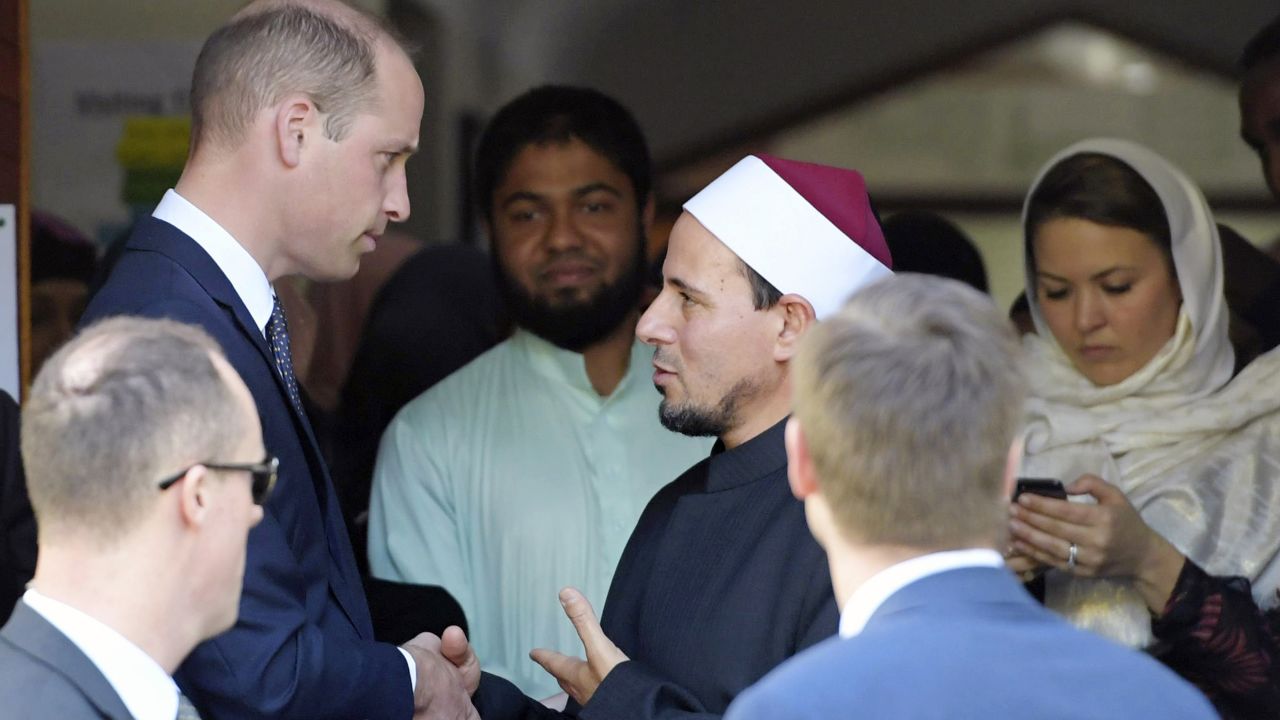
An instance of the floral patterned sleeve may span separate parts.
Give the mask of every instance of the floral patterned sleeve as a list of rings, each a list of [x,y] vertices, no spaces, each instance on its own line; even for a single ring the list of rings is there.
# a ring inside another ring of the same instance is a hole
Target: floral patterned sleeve
[[[1280,718],[1280,608],[1263,613],[1254,601],[1249,583],[1245,578],[1211,576],[1189,560],[1185,564],[1163,613],[1153,620],[1153,632],[1158,642],[1151,652],[1155,657],[1200,688],[1212,701],[1225,718]]]

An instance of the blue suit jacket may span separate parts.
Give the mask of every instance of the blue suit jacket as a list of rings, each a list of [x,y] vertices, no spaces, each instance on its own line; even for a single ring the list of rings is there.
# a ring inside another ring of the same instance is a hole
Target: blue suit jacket
[[[929,576],[900,589],[877,610],[860,635],[847,639],[836,637],[790,659],[736,699],[725,720],[852,717],[977,719],[1006,718],[1110,718],[1208,719],[1217,717],[1207,700],[1190,685],[1149,657],[1075,628],[1035,603],[1006,569],[997,568],[963,568]]]
[[[368,609],[334,489],[307,419],[296,414],[274,367],[268,344],[228,279],[200,246],[168,223],[148,217],[137,225],[120,260],[86,310],[82,325],[106,316],[123,314],[171,318],[201,326],[217,340],[253,395],[262,424],[266,448],[280,459],[280,476],[261,523],[250,532],[244,588],[236,627],[197,647],[174,676],[205,718],[231,717],[364,718],[409,718],[412,713],[411,682],[404,657],[394,646],[374,642]]]
[[[132,716],[119,696],[92,661],[69,639],[21,600],[13,609],[12,617],[0,632],[0,704],[5,718],[35,718],[132,720]]]

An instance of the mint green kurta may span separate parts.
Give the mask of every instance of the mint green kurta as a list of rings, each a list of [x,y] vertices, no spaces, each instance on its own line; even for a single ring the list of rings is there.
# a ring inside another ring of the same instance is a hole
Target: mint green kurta
[[[383,436],[374,477],[369,523],[369,560],[375,578],[444,586],[461,604],[470,624],[472,642],[486,670],[508,678],[533,698],[559,693],[557,683],[527,657],[533,647],[547,647],[581,657],[581,644],[557,601],[558,590],[568,584],[582,589],[598,611],[603,607],[613,571],[640,513],[655,492],[709,453],[711,439],[685,437],[663,429],[656,416],[660,396],[651,383],[652,348],[636,342],[627,374],[610,397],[599,397],[590,384],[581,354],[565,351],[522,330],[409,403],[397,416]]]

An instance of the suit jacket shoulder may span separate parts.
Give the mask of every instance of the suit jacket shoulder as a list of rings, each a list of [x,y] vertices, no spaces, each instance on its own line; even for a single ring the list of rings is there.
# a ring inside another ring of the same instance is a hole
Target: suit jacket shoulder
[[[1184,681],[1147,656],[1075,628],[1035,603],[1005,569],[966,567],[918,580],[887,599],[860,635],[847,639],[833,638],[788,661],[738,698],[727,716],[732,720],[835,717],[853,707],[869,717],[993,718],[997,717],[1081,718],[1156,717],[1195,720],[1217,717],[1205,698]]]
[[[123,702],[98,669],[79,648],[31,608],[20,602],[9,621],[0,632],[0,700],[8,717],[54,717],[75,720],[81,718],[105,718],[127,720],[132,717]]]

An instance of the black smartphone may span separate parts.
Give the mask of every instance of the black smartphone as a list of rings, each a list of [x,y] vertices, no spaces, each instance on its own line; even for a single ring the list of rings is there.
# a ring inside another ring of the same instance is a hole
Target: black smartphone
[[[1024,492],[1065,500],[1067,499],[1067,494],[1063,485],[1059,480],[1040,478],[1018,478],[1016,484],[1013,498],[1014,502]]]

